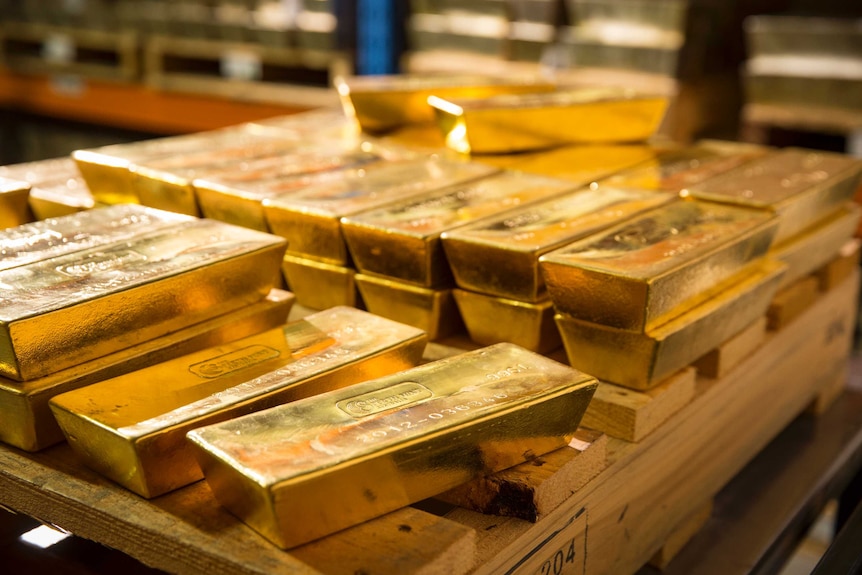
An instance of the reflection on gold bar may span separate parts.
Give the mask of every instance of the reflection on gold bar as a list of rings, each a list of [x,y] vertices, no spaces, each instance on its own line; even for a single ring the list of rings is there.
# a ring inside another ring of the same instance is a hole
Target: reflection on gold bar
[[[507,212],[492,219],[459,228],[442,234],[442,242],[456,282],[462,289],[528,302],[538,302],[547,297],[539,268],[539,257],[543,254],[632,217],[639,213],[674,200],[673,196],[645,191],[593,186]]]
[[[274,287],[285,246],[282,238],[208,220],[192,220],[127,241],[89,249],[0,271],[0,375],[20,380],[36,378],[113,352],[230,311],[261,299]]]
[[[463,323],[453,298],[451,289],[438,289],[426,288],[377,276],[365,274],[356,274],[355,281],[367,309],[372,313],[419,328],[426,332],[430,340],[438,340],[463,331]]]
[[[438,96],[444,98],[471,97],[485,97],[497,94],[523,94],[554,90],[554,86],[537,78],[510,78],[475,75],[395,75],[391,76],[357,76],[346,78],[336,78],[335,86],[339,93],[346,115],[357,120],[363,130],[369,132],[381,132],[406,124],[429,123],[434,121],[434,112],[428,103],[428,96]]]
[[[471,340],[482,345],[490,345],[503,342],[509,342],[539,353],[549,353],[562,345],[558,329],[554,320],[554,309],[550,298],[533,304],[459,289],[453,289],[453,295]]]
[[[777,222],[769,212],[706,202],[680,201],[647,212],[631,220],[548,253],[540,258],[540,265],[549,293],[558,311],[584,320],[618,328],[639,331],[649,330],[714,295],[716,284],[737,273],[742,267],[765,254],[769,248]]]
[[[190,217],[130,204],[96,209],[47,221],[36,222],[0,231],[0,271],[88,249],[128,240],[138,236],[191,221]]]
[[[492,167],[476,163],[431,159],[382,163],[365,170],[346,173],[342,179],[309,187],[298,191],[269,199],[264,202],[264,209],[271,231],[287,239],[289,252],[335,264],[345,265],[349,263],[348,250],[342,234],[340,219],[440,188],[463,183],[493,174],[496,170]]]
[[[788,269],[780,285],[782,288],[788,286],[825,265],[837,255],[847,240],[853,237],[860,220],[860,207],[849,202],[836,213],[828,217],[786,241],[774,246],[769,255],[785,263]]]
[[[285,130],[291,132],[304,139],[325,139],[329,140],[346,139],[359,136],[356,123],[346,116],[341,106],[334,106],[325,108],[316,108],[305,112],[295,113],[249,122],[249,126],[271,129]]]
[[[357,268],[363,272],[384,275],[425,287],[449,287],[453,278],[442,249],[440,236],[443,232],[533,202],[558,195],[574,188],[570,182],[515,172],[503,172],[473,182],[449,187],[342,219],[342,229]]]
[[[30,188],[30,184],[24,181],[7,178],[0,176],[0,229],[18,226],[33,220],[28,207],[28,200]]]
[[[852,157],[833,153],[796,149],[785,149],[768,155],[756,161],[692,187],[688,191],[694,197],[775,211],[780,219],[775,239],[776,244],[785,240],[837,209],[847,201],[851,200],[859,184],[862,173],[862,161]]]
[[[311,309],[321,310],[337,306],[364,307],[355,282],[356,271],[352,268],[295,256],[288,253],[284,257],[282,265],[282,271],[288,285],[296,296],[298,303]]]
[[[618,145],[597,145],[571,146],[543,152],[497,156],[483,156],[477,160],[501,167],[519,170],[525,172],[565,179],[580,185],[585,185],[619,171],[653,159],[663,150],[669,149],[669,146],[652,144],[648,145]]]
[[[191,432],[189,437],[196,447],[207,481],[221,504],[283,549],[293,547],[440,493],[475,478],[511,466],[565,445],[573,434],[597,386],[595,379],[554,361],[509,344],[500,344],[424,365],[414,369]]]
[[[636,93],[631,90],[605,87],[601,88],[572,88],[533,94],[503,94],[482,98],[443,98],[433,94],[427,101],[434,109],[437,122],[445,136],[447,146],[461,153],[508,153],[548,148],[568,144],[635,142],[646,140],[654,134],[661,122],[668,104],[668,97]]]
[[[368,169],[373,170],[378,163],[399,158],[402,153],[365,142],[358,146],[351,143],[334,142],[320,147],[303,150],[250,162],[244,171],[224,171],[205,173],[192,182],[202,213],[207,217],[262,231],[270,231],[264,214],[263,201],[281,194],[291,194],[318,182],[340,181],[342,177]]]
[[[55,397],[51,402],[52,409],[70,444],[92,468],[144,497],[153,497],[202,478],[185,435],[189,430],[351,384],[410,368],[420,360],[427,340],[421,331],[350,308],[342,307],[320,312],[282,327],[224,345],[207,349]]]
[[[36,219],[43,220],[70,215],[96,207],[96,203],[86,183],[82,177],[74,177],[55,183],[44,183],[30,190],[29,206]]]
[[[715,296],[667,323],[643,333],[619,329],[580,320],[566,314],[557,314],[556,320],[559,327],[570,364],[593,374],[602,380],[637,389],[647,389],[688,365],[743,330],[764,314],[776,291],[785,267],[782,263],[764,259],[723,284],[726,289]]]
[[[628,187],[676,193],[763,156],[769,150],[764,147],[747,144],[704,140],[691,147],[661,153],[654,159],[611,176],[601,181],[601,185],[608,185],[618,187]]]
[[[63,440],[63,435],[49,408],[48,402],[54,396],[186,354],[258,333],[285,324],[294,300],[293,294],[274,289],[266,298],[242,308],[131,347],[37,379],[21,382],[0,378],[0,438],[4,442],[29,451],[37,451]]]

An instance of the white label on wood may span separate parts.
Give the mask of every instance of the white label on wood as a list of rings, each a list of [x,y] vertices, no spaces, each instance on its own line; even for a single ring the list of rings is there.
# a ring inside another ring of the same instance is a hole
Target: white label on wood
[[[222,53],[220,61],[220,73],[224,78],[246,81],[258,81],[262,79],[263,73],[263,67],[260,56],[253,52],[246,50],[228,50]]]
[[[583,507],[521,558],[514,566],[507,571],[505,575],[583,575],[585,571],[587,526],[587,513]]]

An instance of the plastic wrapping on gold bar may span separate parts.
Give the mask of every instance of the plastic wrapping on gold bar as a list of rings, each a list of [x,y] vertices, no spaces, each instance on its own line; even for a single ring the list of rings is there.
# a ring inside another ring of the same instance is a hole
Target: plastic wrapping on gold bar
[[[337,306],[348,306],[362,308],[363,304],[355,280],[356,270],[350,267],[322,262],[293,255],[286,253],[282,265],[282,271],[287,284],[296,296],[298,303],[310,309],[321,310]]]
[[[647,210],[675,200],[674,196],[647,191],[600,186],[592,186],[513,210],[492,219],[487,219],[480,223],[465,226],[441,234],[443,246],[457,285],[463,289],[528,302],[538,302],[548,298],[539,267],[539,257],[543,254],[618,223]]]
[[[352,308],[340,307],[317,313],[282,327],[227,344],[210,348],[55,397],[50,406],[72,447],[90,467],[144,497],[153,497],[200,479],[201,473],[185,435],[191,429],[405,369],[419,363],[427,340],[423,332]]]
[[[858,228],[862,208],[853,203],[847,203],[835,213],[828,216],[789,239],[773,247],[770,252],[770,256],[785,263],[788,267],[779,287],[785,287],[824,266],[836,256],[846,241],[854,236]]]
[[[385,147],[366,141],[359,144],[344,142],[332,142],[248,163],[248,169],[243,172],[222,170],[217,173],[203,174],[192,182],[202,213],[207,217],[262,231],[269,231],[269,226],[264,214],[263,201],[281,194],[291,194],[319,182],[338,181],[355,173],[360,173],[413,154],[404,151]]]
[[[570,364],[592,374],[602,380],[637,389],[647,389],[688,365],[740,332],[764,315],[776,291],[785,267],[782,263],[764,258],[720,285],[724,288],[713,297],[672,320],[645,333],[619,329],[585,321],[563,314],[557,314],[556,319]]]
[[[422,329],[427,333],[430,340],[438,340],[462,332],[464,327],[458,310],[453,298],[451,289],[441,289],[427,288],[393,280],[389,278],[366,274],[356,273],[355,282],[367,309],[372,313]]]
[[[643,332],[663,323],[714,295],[715,286],[767,252],[778,223],[770,212],[707,202],[679,201],[646,212],[628,221],[541,256],[540,266],[548,291],[558,311],[584,320],[618,328]]]
[[[510,342],[535,352],[546,354],[560,347],[562,343],[554,318],[555,312],[552,301],[548,298],[538,302],[530,303],[455,288],[452,292],[470,339],[479,345],[489,345],[505,342]]]
[[[770,154],[758,160],[689,188],[688,193],[694,197],[710,200],[772,210],[779,216],[779,225],[775,239],[776,243],[782,242],[837,209],[847,201],[852,199],[862,176],[862,160],[841,154],[799,149],[784,149]]]
[[[432,94],[427,101],[434,109],[437,122],[445,136],[447,146],[461,153],[506,153],[528,151],[570,144],[637,142],[644,141],[654,135],[661,122],[668,104],[668,97],[639,93],[627,89],[607,87],[563,88],[556,91],[531,94],[504,94],[481,98],[459,98],[445,99]]]
[[[28,451],[40,450],[63,440],[63,434],[49,408],[48,402],[54,396],[186,354],[258,333],[283,325],[286,321],[295,298],[289,291],[273,290],[266,298],[239,309],[116,352],[52,374],[24,382],[0,378],[0,441]]]
[[[312,186],[286,195],[272,197],[264,202],[264,209],[271,232],[287,238],[290,253],[335,264],[345,265],[351,262],[341,229],[340,218],[373,209],[429,191],[478,179],[496,172],[491,166],[475,163],[426,158],[424,159],[382,163],[365,170],[346,173],[343,179]]]
[[[387,276],[426,287],[450,287],[452,276],[441,245],[440,235],[448,230],[571,190],[574,186],[567,181],[507,171],[472,182],[445,188],[342,219],[342,229],[355,264],[360,271]]]
[[[36,378],[113,352],[227,312],[262,299],[274,286],[285,247],[284,239],[218,222],[196,219],[126,241],[88,249],[0,271],[0,375],[19,380]]]
[[[429,96],[435,95],[443,98],[462,97],[480,97],[509,93],[530,93],[554,90],[554,85],[538,78],[528,78],[498,77],[482,75],[394,75],[390,76],[360,76],[335,78],[335,86],[339,93],[346,115],[356,120],[365,132],[381,132],[407,124],[430,123],[434,121],[434,112],[427,102]]]
[[[0,271],[92,248],[132,239],[137,236],[192,221],[190,217],[130,204],[95,209],[72,215],[28,224],[0,231]]]
[[[511,344],[500,344],[434,362],[403,372],[191,432],[207,481],[221,504],[280,547],[291,548],[434,495],[479,476],[511,466],[566,444],[574,432],[598,384],[593,377]]]
[[[29,193],[31,185],[25,181],[8,178],[0,176],[0,229],[18,226],[26,223],[32,220],[28,204]]]
[[[756,159],[767,153],[770,148],[749,144],[708,140],[703,140],[693,146],[661,153],[654,159],[637,166],[624,170],[601,181],[600,184],[621,187],[628,187],[676,193]]]

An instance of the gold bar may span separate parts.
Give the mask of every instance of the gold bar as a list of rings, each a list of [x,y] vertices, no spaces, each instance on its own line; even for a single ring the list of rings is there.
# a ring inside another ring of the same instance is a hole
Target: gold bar
[[[570,182],[515,172],[503,172],[473,182],[449,187],[391,204],[381,208],[342,218],[342,230],[357,268],[364,273],[380,274],[425,287],[437,288],[451,285],[452,277],[442,249],[440,235],[444,232],[512,209],[533,202],[561,194],[574,188]]]
[[[339,181],[353,173],[374,170],[376,165],[397,159],[405,153],[364,142],[360,145],[349,143],[334,142],[326,145],[261,159],[249,163],[243,171],[233,170],[205,171],[193,180],[192,185],[202,212],[207,217],[262,231],[270,231],[264,212],[263,201],[281,194],[292,193],[319,182]]]
[[[319,108],[302,112],[278,116],[261,120],[254,120],[248,124],[265,129],[273,129],[284,130],[295,133],[299,137],[305,139],[315,139],[342,140],[352,138],[356,138],[360,135],[356,123],[346,116],[341,105],[328,108]]]
[[[822,220],[793,237],[772,248],[770,256],[785,263],[789,267],[779,287],[786,287],[822,267],[837,255],[847,240],[853,237],[859,224],[862,208],[852,203],[848,203],[836,213]]]
[[[29,194],[31,186],[28,182],[7,178],[0,175],[0,229],[18,226],[29,222],[33,219],[29,209],[28,202]]]
[[[63,178],[76,177],[80,175],[73,161],[68,156],[30,162],[0,166],[0,177],[27,182],[34,186],[47,182],[57,181]]]
[[[427,340],[423,332],[352,308],[340,307],[313,314],[299,321],[248,338],[201,351],[55,397],[50,406],[72,447],[90,467],[144,497],[153,497],[200,479],[202,475],[185,435],[189,430],[411,367],[420,361]]]
[[[83,211],[92,209],[96,207],[96,203],[84,179],[80,177],[68,178],[56,183],[43,183],[31,189],[29,199],[29,206],[36,219],[43,220],[71,215]]]
[[[622,171],[601,181],[601,185],[608,185],[618,187],[630,187],[642,189],[679,193],[691,187],[763,156],[768,152],[768,148],[749,144],[704,140],[691,147],[661,153],[655,159]]]
[[[201,461],[206,479],[219,502],[279,547],[290,548],[419,501],[476,478],[519,463],[562,446],[570,440],[597,386],[595,379],[559,363],[510,344],[500,344],[259,413],[192,431],[189,436]]]
[[[437,122],[445,136],[447,146],[460,153],[509,153],[549,148],[568,144],[619,143],[645,141],[654,134],[664,117],[668,102],[668,97],[640,93],[622,88],[599,87],[561,89],[551,92],[527,94],[502,94],[481,98],[444,98],[433,95],[428,98],[428,104],[433,107]]]
[[[193,220],[127,241],[89,249],[0,271],[0,375],[19,380],[31,379],[64,369],[233,310],[261,299],[274,287],[285,246],[284,239],[209,220]]]
[[[690,195],[697,198],[770,210],[777,213],[780,222],[774,242],[780,243],[833,212],[846,202],[852,199],[862,177],[862,161],[852,157],[834,153],[797,149],[785,149],[768,155],[756,161],[689,188]]]
[[[383,163],[365,170],[346,173],[342,179],[316,185],[291,193],[270,198],[264,202],[264,211],[272,232],[287,239],[289,253],[345,266],[351,262],[341,228],[340,218],[369,210],[440,188],[460,184],[496,173],[493,167],[475,163],[433,159],[425,159]]]
[[[338,306],[363,307],[363,303],[355,281],[356,270],[350,267],[342,266],[296,256],[286,253],[282,265],[282,271],[287,284],[296,296],[298,303],[311,309],[320,310]]]
[[[451,289],[440,289],[426,288],[403,282],[395,281],[388,278],[358,273],[355,277],[355,281],[367,309],[373,313],[424,330],[428,335],[429,340],[435,341],[462,332],[464,326],[453,298]]]
[[[28,451],[38,451],[63,440],[63,434],[49,408],[48,402],[54,396],[183,355],[255,334],[285,324],[294,300],[292,293],[274,289],[265,299],[216,317],[165,335],[52,374],[24,382],[0,378],[0,420],[4,421],[0,429],[0,441]]]
[[[726,289],[680,316],[645,333],[630,331],[584,321],[565,314],[557,314],[556,318],[570,364],[593,374],[601,380],[637,389],[648,389],[728,340],[764,315],[776,291],[785,267],[782,263],[770,260],[762,260],[729,281],[722,282]]]
[[[643,332],[661,324],[714,295],[716,284],[735,274],[744,266],[767,253],[778,221],[769,212],[706,202],[682,201],[671,203],[643,214],[633,219],[541,256],[540,265],[549,294],[558,311],[584,320],[618,328]]]
[[[45,221],[36,222],[0,231],[0,271],[88,249],[130,240],[138,236],[192,221],[190,217],[135,205],[128,204],[90,210],[77,214]]]
[[[599,186],[593,186],[507,212],[494,218],[445,232],[441,236],[444,249],[457,285],[463,289],[516,300],[536,303],[548,297],[539,267],[539,256],[649,210],[675,200],[673,196],[646,191]]]
[[[435,95],[442,98],[481,97],[507,93],[519,94],[549,91],[554,90],[554,85],[537,78],[510,78],[474,75],[392,75],[388,76],[358,76],[336,78],[334,83],[340,97],[346,115],[356,120],[364,131],[372,133],[386,131],[406,124],[429,123],[434,122],[434,112],[428,103],[428,98]]]
[[[555,312],[552,301],[548,299],[534,303],[530,303],[473,292],[461,289],[453,289],[452,294],[471,340],[479,345],[489,345],[505,342],[509,342],[538,353],[546,354],[560,347],[562,343],[559,332],[554,320]]]

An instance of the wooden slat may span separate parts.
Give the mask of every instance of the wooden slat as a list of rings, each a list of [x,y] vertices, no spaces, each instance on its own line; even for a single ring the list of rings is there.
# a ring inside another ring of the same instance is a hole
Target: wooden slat
[[[766,317],[762,317],[736,336],[697,360],[693,365],[697,369],[699,374],[706,377],[717,378],[722,377],[761,346],[766,336]]]
[[[649,564],[659,569],[664,569],[670,562],[706,523],[710,518],[713,508],[713,501],[710,499],[707,503],[698,508],[685,519],[681,523],[671,534],[657,553],[650,559]]]
[[[822,291],[828,291],[838,285],[851,275],[854,270],[859,267],[860,259],[860,245],[862,245],[862,240],[855,238],[845,243],[836,258],[824,266],[815,273],[819,283],[819,289]]]
[[[818,295],[819,285],[817,278],[813,276],[808,276],[780,290],[774,298],[767,311],[767,329],[774,331],[783,329],[814,303]]]

